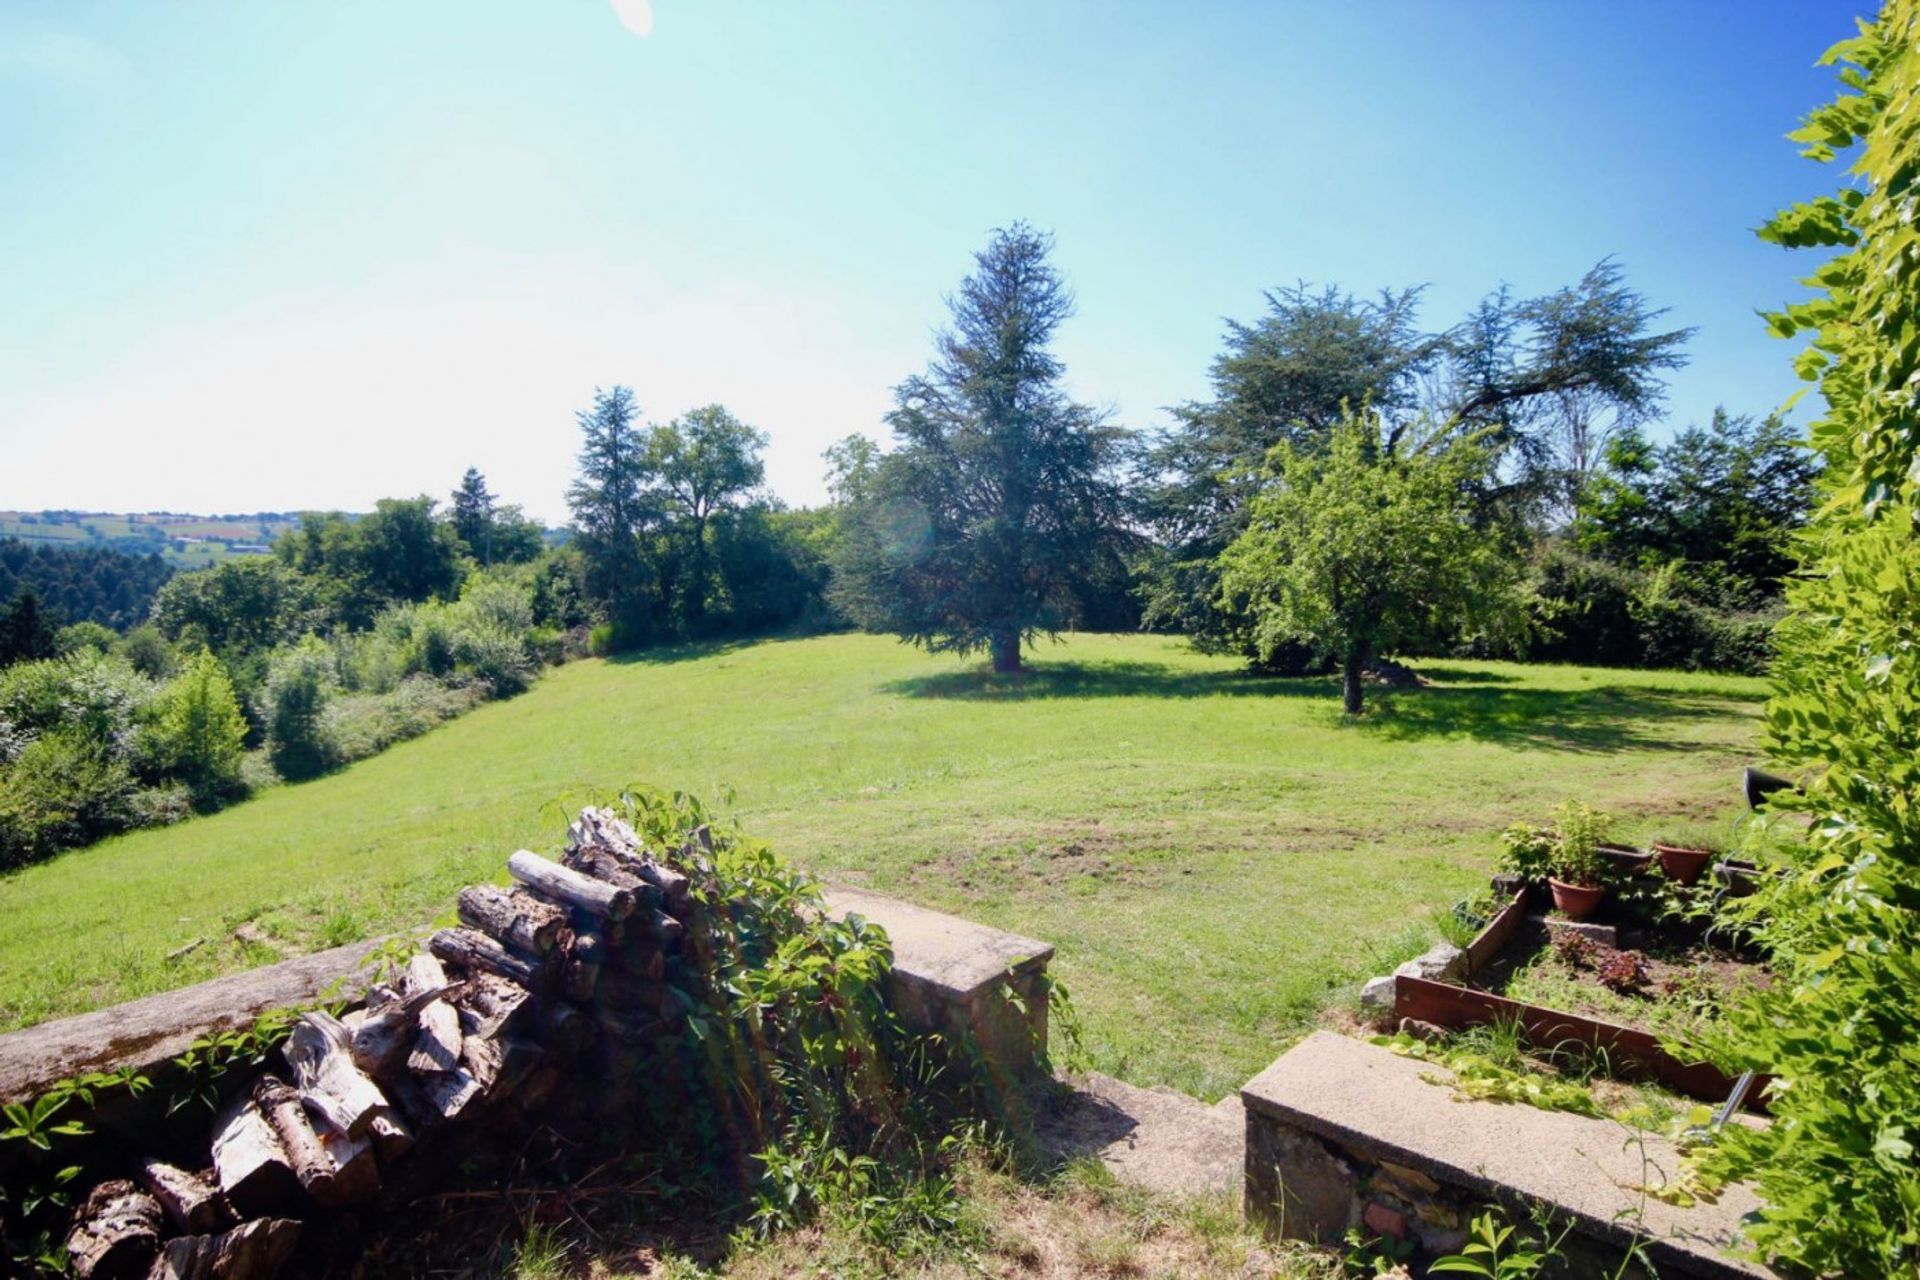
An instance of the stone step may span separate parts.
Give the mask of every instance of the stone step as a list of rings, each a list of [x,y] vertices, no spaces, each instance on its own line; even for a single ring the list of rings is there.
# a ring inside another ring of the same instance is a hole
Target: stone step
[[[1583,1248],[1610,1262],[1636,1244],[1662,1275],[1734,1280],[1773,1276],[1772,1272],[1733,1252],[1744,1217],[1759,1206],[1754,1190],[1740,1183],[1724,1187],[1716,1201],[1682,1208],[1644,1194],[1679,1169],[1678,1152],[1662,1136],[1633,1133],[1617,1122],[1517,1104],[1459,1098],[1434,1063],[1396,1055],[1384,1047],[1322,1031],[1312,1034],[1245,1086],[1247,1214],[1274,1233],[1337,1243],[1349,1226],[1392,1235],[1411,1234],[1436,1253],[1457,1247],[1466,1218],[1478,1204],[1500,1199],[1517,1215],[1540,1205],[1574,1228],[1562,1246],[1571,1256]]]
[[[1120,1181],[1162,1194],[1187,1195],[1238,1190],[1244,1162],[1244,1121],[1235,1111],[1209,1105],[1165,1086],[1140,1088],[1097,1072],[1068,1080],[1069,1093],[1036,1111],[1036,1133],[1043,1150],[1058,1159],[1098,1158]]]

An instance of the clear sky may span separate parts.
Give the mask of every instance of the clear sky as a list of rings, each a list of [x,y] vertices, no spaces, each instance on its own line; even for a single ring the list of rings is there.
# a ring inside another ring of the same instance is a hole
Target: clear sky
[[[1022,217],[1053,232],[1080,306],[1059,342],[1076,393],[1144,429],[1164,422],[1163,406],[1204,395],[1225,318],[1258,315],[1263,288],[1304,278],[1358,290],[1427,283],[1426,321],[1440,328],[1503,280],[1525,295],[1564,285],[1609,253],[1677,325],[1699,326],[1691,368],[1671,379],[1671,420],[1702,420],[1716,403],[1761,413],[1795,390],[1786,345],[1767,339],[1753,311],[1794,297],[1808,265],[1750,235],[1772,209],[1835,181],[1781,138],[1833,85],[1812,63],[1864,7],[1841,0],[1709,0],[1134,3],[1129,0],[652,0],[329,0],[313,3],[8,0],[0,30],[0,507],[220,511],[368,506],[379,496],[446,492],[468,464],[536,516],[563,519],[580,408],[598,384],[629,383],[656,420],[717,400],[770,434],[769,484],[792,503],[820,499],[820,450],[855,430],[883,439],[890,387],[924,363],[948,293],[991,227]]]

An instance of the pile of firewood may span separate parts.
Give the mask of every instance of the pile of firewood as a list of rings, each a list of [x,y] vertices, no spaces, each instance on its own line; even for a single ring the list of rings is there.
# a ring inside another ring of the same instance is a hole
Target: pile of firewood
[[[206,1164],[198,1172],[152,1158],[138,1161],[131,1178],[102,1182],[77,1209],[66,1243],[76,1277],[269,1277],[295,1255],[303,1223],[392,1193],[422,1152],[504,1111],[535,1112],[555,1093],[570,1065],[595,1045],[638,1044],[677,1023],[691,1003],[668,979],[669,962],[698,920],[688,874],[668,864],[668,856],[699,873],[711,841],[650,855],[630,827],[606,810],[588,808],[569,829],[569,848],[561,863],[521,850],[508,860],[514,887],[470,886],[458,894],[459,927],[439,930],[387,985],[374,985],[360,1006],[338,1017],[319,1011],[303,1014],[280,1051],[285,1071],[264,1071],[233,1095],[213,1122]]]

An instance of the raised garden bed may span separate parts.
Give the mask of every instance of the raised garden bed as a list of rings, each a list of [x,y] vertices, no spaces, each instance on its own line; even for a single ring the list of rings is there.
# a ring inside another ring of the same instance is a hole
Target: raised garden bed
[[[1394,1019],[1455,1030],[1496,1022],[1514,1024],[1532,1047],[1550,1053],[1575,1048],[1604,1054],[1611,1074],[1648,1079],[1698,1101],[1720,1102],[1730,1094],[1735,1082],[1712,1065],[1668,1052],[1662,1039],[1682,1040],[1709,1018],[1716,1003],[1742,986],[1766,982],[1765,969],[1731,943],[1692,922],[1675,923],[1635,909],[1645,895],[1617,894],[1591,922],[1562,922],[1543,910],[1535,887],[1496,880],[1507,896],[1465,949],[1464,976],[1452,982],[1402,972],[1394,977]],[[1607,856],[1645,888],[1652,884],[1651,854],[1610,849]],[[1749,1089],[1747,1106],[1764,1110],[1763,1089]],[[1713,893],[1714,879],[1705,878],[1703,892]]]

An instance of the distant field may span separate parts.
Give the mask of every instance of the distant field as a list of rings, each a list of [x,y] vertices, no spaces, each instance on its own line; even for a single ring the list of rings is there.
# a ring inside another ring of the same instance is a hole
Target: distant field
[[[289,952],[348,940],[443,915],[461,883],[500,876],[507,852],[557,843],[563,803],[636,780],[716,794],[731,786],[744,823],[813,870],[1053,941],[1102,1068],[1143,1084],[1165,1082],[1211,1097],[1243,1083],[1330,996],[1428,941],[1431,913],[1481,884],[1501,827],[1577,796],[1623,816],[1628,834],[1732,811],[1763,685],[1748,679],[1452,661],[1421,664],[1433,687],[1384,697],[1364,724],[1344,724],[1328,680],[1258,681],[1167,638],[1087,636],[1039,649],[1029,676],[1012,682],[875,637],[839,636],[567,666],[525,695],[476,712],[327,779],[277,789],[215,817],[130,835],[0,880],[0,1027],[70,1013],[274,957],[229,936],[251,918]],[[202,936],[212,941],[171,966],[164,955]]]
[[[216,564],[236,554],[248,554],[244,548],[263,546],[298,522],[291,514],[272,514],[263,519],[251,516],[213,517],[143,513],[67,513],[0,511],[0,537],[16,537],[29,542],[60,546],[99,545],[139,554],[158,553],[179,568],[198,568]]]

